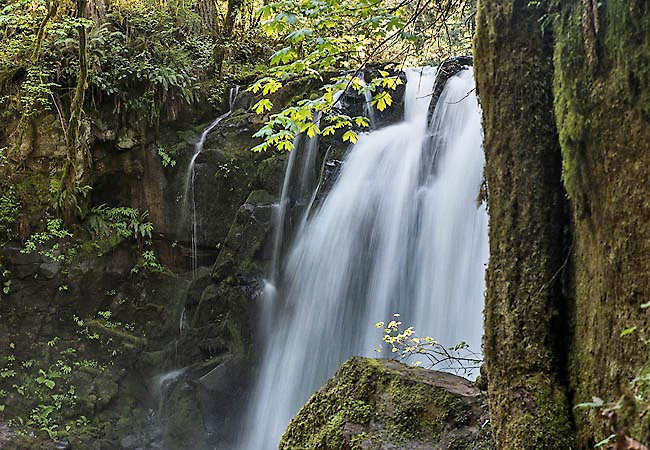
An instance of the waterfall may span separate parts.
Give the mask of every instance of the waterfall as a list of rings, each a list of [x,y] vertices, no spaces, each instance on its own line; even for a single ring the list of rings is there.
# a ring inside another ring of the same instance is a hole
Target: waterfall
[[[364,116],[368,118],[371,131],[377,127],[377,121],[375,111],[372,105],[373,95],[369,89],[365,89],[363,93],[364,97],[363,110]],[[365,73],[361,71],[359,78],[363,85],[367,88],[365,81]]]
[[[474,84],[472,70],[466,70],[448,81],[430,124],[425,123],[435,75],[432,69],[407,70],[404,121],[363,135],[347,154],[338,179],[329,194],[295,234],[271,292],[261,309],[262,357],[239,446],[241,450],[275,449],[284,430],[301,405],[352,355],[374,356],[381,339],[381,330],[376,330],[374,324],[400,312],[403,324],[415,326],[419,335],[430,335],[448,347],[464,340],[476,351],[480,350],[485,265],[488,257],[486,208],[476,203],[484,165],[479,108],[473,90]]]
[[[198,268],[198,232],[199,222],[197,219],[197,214],[194,189],[195,185],[195,163],[202,150],[208,135],[220,122],[230,116],[234,109],[235,101],[239,91],[239,86],[234,85],[229,91],[229,110],[219,116],[203,130],[201,136],[195,145],[194,152],[190,160],[185,177],[185,187],[183,199],[183,212],[184,218],[188,210],[191,210],[190,224],[191,240],[191,253],[192,273],[194,274]],[[184,219],[181,223],[185,223]]]

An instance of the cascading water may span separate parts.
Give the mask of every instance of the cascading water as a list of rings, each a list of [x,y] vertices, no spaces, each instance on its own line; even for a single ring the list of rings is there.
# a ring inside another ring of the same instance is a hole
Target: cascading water
[[[239,447],[243,450],[271,449],[275,447],[291,418],[314,391],[324,383],[346,359],[353,355],[373,356],[380,342],[380,333],[373,325],[399,311],[403,323],[415,326],[419,334],[432,336],[445,345],[453,345],[463,340],[475,350],[480,349],[484,269],[488,257],[486,209],[476,203],[484,162],[481,147],[480,112],[473,90],[473,73],[468,69],[447,82],[429,127],[426,122],[427,110],[435,75],[433,69],[407,70],[404,122],[363,135],[348,154],[336,184],[296,236],[272,292],[265,300],[276,303],[262,308],[263,355]]]
[[[240,87],[235,85],[229,89],[229,107],[228,111],[218,117],[209,125],[203,131],[195,146],[194,152],[187,169],[185,180],[185,189],[183,199],[183,215],[187,214],[188,210],[191,209],[190,227],[191,229],[191,253],[192,273],[194,274],[198,268],[198,231],[199,223],[197,219],[197,215],[194,189],[196,172],[195,169],[195,163],[202,150],[208,135],[220,122],[230,116],[233,112],[235,103]],[[181,223],[187,223],[184,219]]]

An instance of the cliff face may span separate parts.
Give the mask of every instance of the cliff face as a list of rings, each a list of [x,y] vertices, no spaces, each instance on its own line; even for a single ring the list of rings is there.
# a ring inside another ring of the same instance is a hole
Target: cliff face
[[[648,315],[641,305],[648,301],[650,185],[648,158],[649,131],[650,43],[646,30],[650,23],[648,7],[640,2],[609,1],[529,2],[479,1],[475,61],[480,100],[484,110],[486,173],[490,209],[491,257],[487,277],[485,350],[489,376],[493,425],[500,448],[527,448],[517,444],[537,435],[558,435],[551,421],[533,421],[519,431],[501,405],[520,404],[523,415],[534,416],[541,410],[537,402],[520,402],[521,390],[501,390],[505,380],[529,372],[554,373],[551,391],[546,383],[527,385],[533,399],[551,392],[566,392],[574,416],[569,419],[566,398],[554,396],[566,406],[550,411],[561,424],[564,440],[540,442],[535,448],[566,448],[575,432],[577,448],[588,448],[611,434],[621,449],[633,442],[648,443],[646,380],[648,347],[643,341],[648,328]],[[606,405],[586,412],[575,406],[596,396],[602,398]],[[562,189],[566,190],[571,213],[566,217]],[[512,323],[511,335],[502,333]]]
[[[0,169],[11,177],[0,180],[0,207],[10,206],[17,211],[16,220],[0,221],[1,336],[0,423],[9,424],[8,439],[0,442],[2,448],[51,448],[51,440],[69,439],[74,448],[88,448],[98,441],[101,448],[148,448],[165,444],[172,448],[198,448],[221,438],[226,427],[209,428],[219,422],[204,419],[215,415],[234,418],[231,409],[236,407],[248,374],[243,362],[253,357],[250,305],[261,286],[259,282],[269,258],[273,207],[281,186],[286,154],[273,152],[251,153],[252,135],[261,119],[247,111],[245,94],[231,115],[209,134],[197,164],[197,207],[200,230],[199,264],[210,265],[220,256],[215,277],[207,267],[189,274],[190,226],[184,202],[188,163],[203,127],[194,122],[205,120],[199,112],[146,133],[117,122],[116,117],[96,115],[88,118],[92,135],[87,136],[93,164],[86,169],[88,183],[92,188],[79,207],[87,211],[102,204],[148,211],[153,227],[152,244],[160,265],[151,272],[142,267],[143,240],[126,239],[113,229],[111,235],[96,237],[92,214],[65,227],[75,235],[58,239],[51,235],[29,253],[21,253],[22,242],[5,242],[6,237],[40,232],[54,213],[50,184],[57,181],[56,170],[65,160],[64,138],[56,121],[45,115],[25,129],[15,124],[4,130],[2,142],[9,150],[0,161]],[[162,148],[177,164],[165,167],[157,149]],[[16,435],[22,429],[37,430],[34,437]],[[59,249],[48,250],[55,242]]]

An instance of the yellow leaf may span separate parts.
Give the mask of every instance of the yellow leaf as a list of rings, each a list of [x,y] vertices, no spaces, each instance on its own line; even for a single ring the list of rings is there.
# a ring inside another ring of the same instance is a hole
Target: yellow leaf
[[[353,144],[357,142],[358,140],[358,136],[354,131],[350,130],[343,134],[343,141],[348,141],[352,143]]]
[[[271,101],[270,100],[265,98],[257,102],[252,108],[257,114],[261,114],[265,111],[269,111],[271,110],[273,105]]]

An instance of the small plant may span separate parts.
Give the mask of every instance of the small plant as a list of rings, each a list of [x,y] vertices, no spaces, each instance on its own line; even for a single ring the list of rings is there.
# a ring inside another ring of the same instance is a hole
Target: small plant
[[[14,186],[9,186],[0,193],[0,245],[15,237],[15,224],[18,214],[20,206],[16,196]],[[4,154],[3,149],[0,149],[0,159],[1,161]]]
[[[616,401],[606,401],[599,397],[595,396],[589,401],[577,404],[574,409],[589,412],[595,412],[598,418],[606,422],[612,433],[596,444],[596,448],[619,448],[647,450],[647,446],[643,445],[638,438],[644,435],[645,430],[628,426],[623,418],[629,416],[631,411],[638,418],[647,417],[650,412],[650,365],[646,364],[629,383],[628,387]],[[639,339],[646,347],[650,347],[650,340],[647,336],[648,330],[633,325],[620,331],[619,339]],[[640,304],[641,311],[647,313],[650,307],[650,302]]]
[[[157,154],[160,156],[163,167],[167,168],[168,167],[175,167],[176,163],[176,161],[170,153],[162,146],[158,146],[157,149]]]
[[[54,388],[56,384],[44,370],[40,369],[39,372],[39,377],[36,378],[36,382],[39,384],[45,385],[50,390]]]
[[[164,269],[162,265],[158,261],[153,250],[147,250],[142,252],[141,256],[137,264],[132,268],[131,273],[138,273],[141,269],[145,269],[154,272],[162,272]]]
[[[141,212],[135,208],[125,207],[114,207],[110,208],[103,204],[92,209],[88,218],[88,227],[90,232],[96,237],[106,237],[115,233],[121,237],[128,239],[133,238],[139,242],[146,238],[151,239],[153,230],[153,225],[148,219],[149,215],[147,211]]]
[[[70,232],[63,228],[63,221],[60,219],[49,219],[47,222],[46,230],[40,233],[33,233],[28,239],[21,250],[21,253],[37,253],[48,258],[53,261],[60,262],[65,260],[68,253],[65,248],[69,238],[73,236]]]
[[[9,278],[11,274],[12,273],[8,270],[4,270],[2,271],[2,275],[0,278],[0,285],[2,289],[2,294],[6,295],[10,295],[9,294],[11,290],[12,280]]]
[[[394,318],[386,324],[385,322],[376,322],[376,328],[383,328],[382,342],[388,344],[391,354],[406,362],[413,357],[418,357],[427,360],[426,368],[440,368],[470,376],[473,371],[479,368],[482,361],[479,355],[473,352],[464,341],[452,347],[446,347],[430,337],[421,338],[416,335],[412,326],[402,330],[402,324],[399,320],[400,314],[394,314]],[[415,365],[423,365],[422,360],[416,360]],[[378,348],[377,353],[382,351]]]

